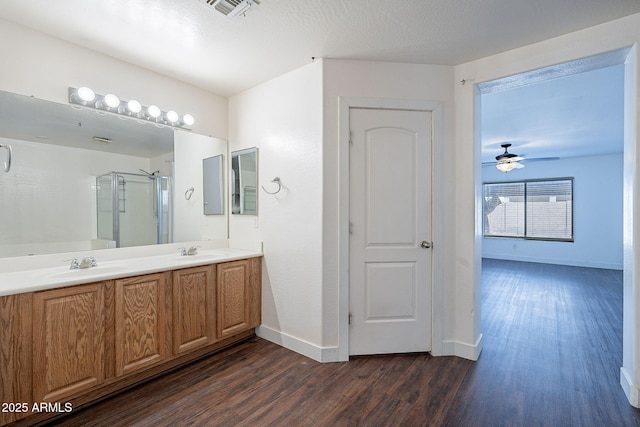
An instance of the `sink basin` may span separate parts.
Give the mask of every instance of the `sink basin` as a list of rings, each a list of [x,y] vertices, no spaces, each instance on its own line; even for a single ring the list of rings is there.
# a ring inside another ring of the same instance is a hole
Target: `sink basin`
[[[70,278],[91,276],[95,276],[120,272],[126,270],[126,267],[120,266],[99,266],[95,267],[83,269],[66,270],[62,272],[56,273],[50,275],[51,278]]]
[[[180,255],[176,256],[176,259],[182,261],[199,260],[204,258],[209,259],[214,259],[219,258],[222,256],[220,254],[208,252],[202,252],[204,253],[200,253],[193,255],[186,255],[184,256]]]
[[[221,258],[225,255],[216,250],[206,250],[193,255],[176,255],[175,259],[179,261],[190,261],[194,260],[207,259],[214,260],[218,258]]]

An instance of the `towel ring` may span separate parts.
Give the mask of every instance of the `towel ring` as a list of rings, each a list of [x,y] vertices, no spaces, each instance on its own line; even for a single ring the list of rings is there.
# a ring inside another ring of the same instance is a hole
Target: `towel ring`
[[[184,195],[186,200],[190,200],[194,192],[194,187],[191,187],[185,191]]]
[[[11,168],[12,154],[12,149],[11,145],[6,145],[0,144],[0,148],[5,148],[7,151],[7,155],[6,160],[7,161],[3,162],[2,166],[5,172],[9,172],[10,168]]]
[[[264,186],[261,186],[262,188],[267,194],[274,195],[280,192],[282,188],[282,186],[281,181],[279,177],[276,177],[270,181],[278,185],[278,187],[276,191],[272,192],[266,190]]]

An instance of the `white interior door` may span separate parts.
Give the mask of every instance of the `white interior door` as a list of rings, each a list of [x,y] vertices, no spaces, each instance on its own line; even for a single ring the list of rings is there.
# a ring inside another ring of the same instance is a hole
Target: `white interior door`
[[[431,265],[432,261],[431,240],[431,165],[432,123],[431,112],[402,110],[351,108],[349,121],[351,134],[350,163],[350,312],[349,353],[353,355],[429,351],[431,344]]]

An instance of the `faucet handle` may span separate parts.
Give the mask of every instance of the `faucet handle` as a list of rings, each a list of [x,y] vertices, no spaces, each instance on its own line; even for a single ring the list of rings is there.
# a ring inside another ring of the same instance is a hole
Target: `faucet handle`
[[[63,261],[70,261],[70,265],[69,269],[78,269],[80,268],[80,264],[78,259],[76,258],[72,258],[70,259],[66,259]]]
[[[187,254],[188,255],[196,255],[198,252],[198,248],[201,246],[192,246],[188,249]]]
[[[181,247],[180,249],[179,247],[180,253],[181,256],[186,256],[187,254],[187,249],[183,247]]]

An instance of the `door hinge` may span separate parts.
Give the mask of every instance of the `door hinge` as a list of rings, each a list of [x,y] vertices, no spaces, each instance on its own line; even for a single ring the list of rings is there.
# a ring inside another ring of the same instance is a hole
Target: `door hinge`
[[[348,318],[348,322],[350,326],[352,323],[352,317],[353,317],[351,313],[349,313]]]
[[[352,235],[353,233],[353,223],[351,222],[349,222],[349,234]]]
[[[352,138],[353,134],[352,131],[349,131],[349,138],[348,140],[349,144],[353,144]]]

